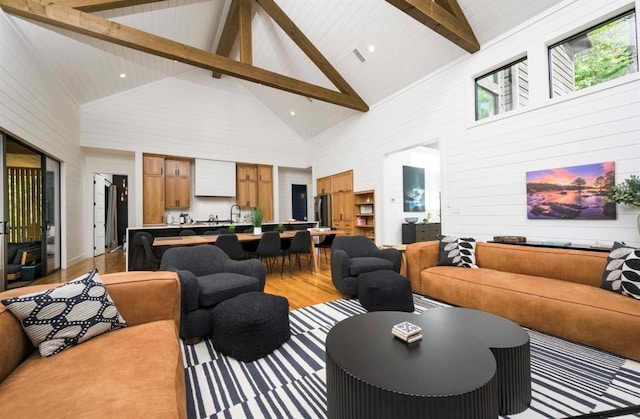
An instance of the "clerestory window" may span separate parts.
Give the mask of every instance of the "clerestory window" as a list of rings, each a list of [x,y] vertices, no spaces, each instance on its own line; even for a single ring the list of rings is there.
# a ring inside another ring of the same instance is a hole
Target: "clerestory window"
[[[635,9],[622,15],[579,33],[571,37],[549,47],[550,85],[550,97],[557,97],[627,75],[638,71],[638,54],[635,17]]]
[[[480,120],[526,106],[529,100],[528,71],[528,65],[526,57],[492,72],[475,79],[476,113],[476,120]]]

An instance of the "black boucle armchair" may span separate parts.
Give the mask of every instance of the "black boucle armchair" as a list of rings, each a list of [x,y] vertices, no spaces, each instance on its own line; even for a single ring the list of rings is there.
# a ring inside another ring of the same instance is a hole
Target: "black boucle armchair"
[[[190,343],[197,343],[202,337],[212,333],[211,311],[218,303],[250,291],[263,291],[265,286],[266,270],[263,263],[255,259],[251,260],[237,261],[230,259],[225,252],[214,246],[206,244],[195,246],[170,248],[163,255],[159,269],[177,272],[181,283],[181,315],[180,336]]]
[[[401,260],[401,255],[399,251],[391,248],[387,249],[379,249],[371,239],[365,236],[336,236],[332,244],[331,257],[331,269],[332,281],[337,290],[345,295],[352,296],[357,296],[358,292],[357,285],[357,277],[362,273],[383,270],[392,270],[396,272],[400,272]]]

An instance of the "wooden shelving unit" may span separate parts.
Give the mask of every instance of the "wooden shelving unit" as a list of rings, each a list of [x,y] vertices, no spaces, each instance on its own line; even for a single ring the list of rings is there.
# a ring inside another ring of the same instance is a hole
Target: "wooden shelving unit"
[[[354,203],[355,225],[355,234],[359,235],[363,235],[375,240],[375,190],[358,191],[354,193]]]

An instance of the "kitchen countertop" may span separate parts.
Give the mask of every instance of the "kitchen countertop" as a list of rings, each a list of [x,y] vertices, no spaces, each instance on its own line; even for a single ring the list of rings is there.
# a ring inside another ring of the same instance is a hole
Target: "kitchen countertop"
[[[224,222],[192,222],[194,223],[174,224],[146,224],[141,227],[132,227],[129,229],[139,229],[174,228],[181,228],[204,227],[216,227],[221,228],[230,226],[232,223]],[[283,225],[315,224],[318,222],[314,221],[295,221],[291,222],[282,222]],[[235,225],[241,227],[248,227],[252,226],[252,223],[233,223]],[[278,225],[278,222],[265,222],[261,225]]]

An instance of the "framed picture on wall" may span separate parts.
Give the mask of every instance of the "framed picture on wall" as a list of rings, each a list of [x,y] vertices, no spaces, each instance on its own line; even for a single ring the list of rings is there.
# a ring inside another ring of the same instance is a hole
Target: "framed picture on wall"
[[[404,212],[425,212],[425,172],[424,168],[408,166],[403,166],[403,194]]]
[[[601,163],[526,172],[527,205],[527,219],[582,219],[605,220],[616,219],[616,203],[606,203],[610,187],[615,184],[615,161]]]

